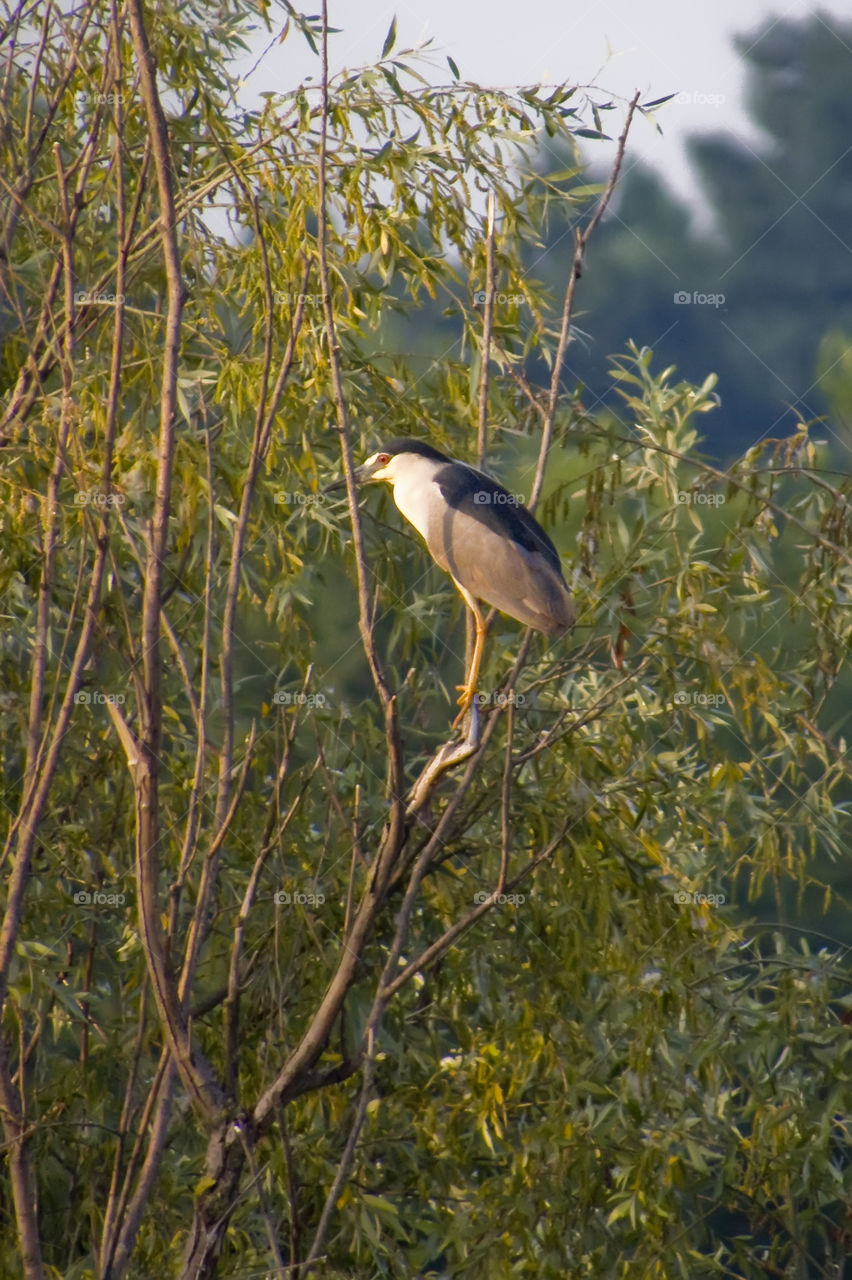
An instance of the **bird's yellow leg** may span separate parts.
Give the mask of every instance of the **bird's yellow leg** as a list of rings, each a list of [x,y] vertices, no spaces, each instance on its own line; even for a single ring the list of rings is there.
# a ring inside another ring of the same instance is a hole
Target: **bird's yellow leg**
[[[457,727],[464,718],[474,698],[484,648],[485,634],[485,621],[477,609],[474,613],[476,632],[473,653],[465,684],[457,687],[461,690],[458,702],[461,710],[453,723],[453,727]]]

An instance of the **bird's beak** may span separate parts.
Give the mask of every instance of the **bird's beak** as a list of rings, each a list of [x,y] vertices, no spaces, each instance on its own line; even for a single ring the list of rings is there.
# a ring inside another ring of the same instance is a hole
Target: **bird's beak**
[[[381,469],[382,464],[376,459],[372,458],[364,464],[353,471],[353,479],[357,485],[371,480],[375,472]],[[322,492],[326,494],[342,490],[347,486],[345,476],[324,488]]]

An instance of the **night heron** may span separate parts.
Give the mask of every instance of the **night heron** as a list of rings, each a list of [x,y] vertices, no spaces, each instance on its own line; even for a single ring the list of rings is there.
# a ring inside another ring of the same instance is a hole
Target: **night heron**
[[[555,638],[564,635],[574,624],[574,612],[568,587],[563,577],[559,556],[553,542],[524,505],[493,478],[419,440],[399,438],[389,441],[353,473],[357,482],[385,480],[391,484],[396,507],[424,538],[433,560],[450,575],[475,619],[475,642],[470,665],[459,699],[460,719],[473,701],[485,640],[485,621],[479,604],[480,600],[528,626]]]

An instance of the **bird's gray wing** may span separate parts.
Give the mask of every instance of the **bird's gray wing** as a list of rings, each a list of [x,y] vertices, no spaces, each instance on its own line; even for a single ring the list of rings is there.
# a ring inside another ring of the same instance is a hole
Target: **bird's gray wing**
[[[524,546],[508,533],[504,524],[493,524],[479,519],[465,510],[447,506],[430,525],[428,544],[433,556],[466,592],[525,624],[552,635],[564,634],[573,623],[573,610],[569,591],[560,571],[536,544]]]
[[[449,506],[489,529],[502,538],[507,538],[526,550],[539,553],[560,576],[561,566],[558,552],[548,535],[522,503],[493,478],[465,464],[449,464],[435,474],[435,481]]]

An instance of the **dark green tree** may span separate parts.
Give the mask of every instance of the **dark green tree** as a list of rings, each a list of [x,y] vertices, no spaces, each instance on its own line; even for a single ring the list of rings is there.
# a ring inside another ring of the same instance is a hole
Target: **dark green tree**
[[[821,13],[800,20],[768,18],[762,27],[735,41],[747,67],[747,104],[760,135],[756,142],[718,132],[694,135],[688,147],[701,188],[694,207],[688,207],[643,166],[629,167],[596,247],[594,264],[583,294],[588,343],[575,342],[569,364],[575,378],[586,384],[589,403],[612,399],[606,359],[629,339],[652,347],[686,377],[700,379],[709,362],[719,376],[720,408],[708,424],[708,446],[719,455],[728,455],[780,430],[824,414],[830,405],[818,386],[818,345],[828,329],[852,328],[852,234],[852,25]],[[571,246],[565,229],[581,215],[569,210],[569,218],[556,216],[547,239],[547,252],[534,260],[539,277],[558,280]],[[563,160],[545,147],[542,168],[562,168]],[[660,109],[660,123],[679,108],[677,99]]]
[[[763,135],[754,146],[716,134],[693,139],[690,149],[723,241],[717,280],[727,299],[719,341],[720,357],[741,387],[751,385],[773,412],[761,429],[770,432],[799,418],[809,420],[828,408],[817,388],[817,352],[822,335],[832,326],[852,326],[852,278],[847,267],[852,257],[852,64],[852,25],[821,13],[796,21],[767,19],[762,27],[735,42],[749,68],[747,99],[750,113]]]

